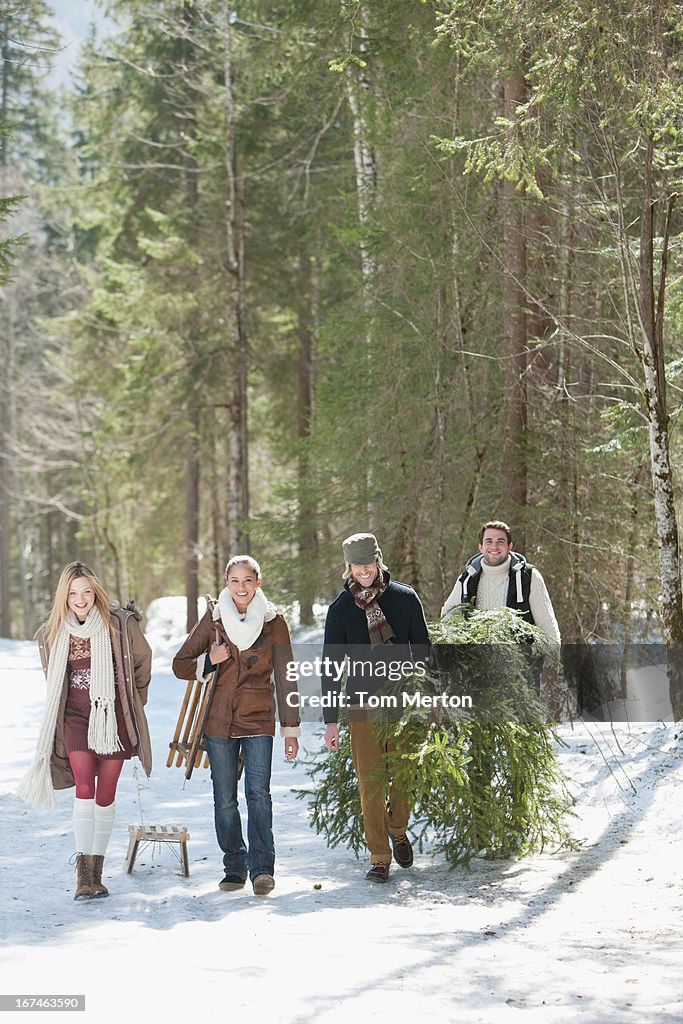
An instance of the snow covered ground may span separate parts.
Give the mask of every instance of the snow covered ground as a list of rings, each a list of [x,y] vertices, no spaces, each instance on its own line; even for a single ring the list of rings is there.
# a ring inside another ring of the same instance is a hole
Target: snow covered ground
[[[585,841],[580,851],[505,862],[480,862],[451,872],[441,859],[421,853],[411,871],[394,868],[388,886],[366,882],[365,865],[344,849],[329,850],[308,826],[305,806],[291,791],[308,783],[303,766],[284,763],[281,741],[276,738],[273,783],[277,857],[275,893],[265,899],[253,896],[249,887],[237,893],[220,893],[221,863],[213,829],[210,779],[201,769],[186,783],[182,769],[164,767],[185,684],[172,677],[169,661],[181,637],[173,637],[173,615],[162,629],[158,615],[152,626],[155,658],[148,713],[154,746],[155,770],[149,781],[133,761],[124,768],[117,801],[117,820],[104,871],[110,899],[75,904],[70,821],[73,791],[59,792],[57,812],[35,812],[13,794],[32,757],[42,712],[44,685],[35,644],[0,640],[0,708],[5,756],[0,785],[3,816],[2,869],[2,994],[86,995],[86,1013],[67,1012],[76,1021],[152,1020],[312,1022],[433,1021],[492,1024],[683,1022],[682,872],[683,730],[662,724],[561,726],[561,762],[578,800],[574,833]],[[147,847],[129,876],[124,866],[129,824],[182,824],[189,830],[190,878],[183,878],[170,847]],[[322,726],[305,724],[303,743],[310,752],[321,749]]]

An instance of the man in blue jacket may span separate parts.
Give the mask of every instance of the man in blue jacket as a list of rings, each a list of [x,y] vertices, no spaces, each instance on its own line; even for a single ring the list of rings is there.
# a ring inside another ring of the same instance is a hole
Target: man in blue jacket
[[[353,760],[359,788],[366,840],[372,864],[366,876],[369,880],[382,883],[388,880],[392,853],[400,867],[409,868],[413,862],[413,851],[406,833],[410,812],[408,798],[388,777],[387,754],[393,749],[387,728],[383,739],[370,721],[362,720],[364,714],[354,715],[355,710],[363,711],[363,694],[372,691],[373,685],[365,676],[360,683],[352,671],[356,657],[364,664],[406,660],[397,656],[396,645],[403,645],[414,661],[425,657],[430,643],[423,609],[419,597],[411,587],[392,581],[375,536],[367,532],[349,536],[342,544],[345,563],[344,588],[328,609],[325,626],[322,683],[323,696],[327,698],[324,714],[326,724],[325,743],[330,752],[339,749],[338,713],[340,684],[325,667],[327,659],[339,663],[340,657],[348,656],[350,666],[346,694],[349,705],[349,727]],[[387,786],[389,791],[389,809],[386,803]]]

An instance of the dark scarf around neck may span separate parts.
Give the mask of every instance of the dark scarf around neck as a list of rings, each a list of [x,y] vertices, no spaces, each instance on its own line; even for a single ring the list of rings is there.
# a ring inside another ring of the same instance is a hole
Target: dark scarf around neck
[[[376,581],[370,587],[362,588],[359,583],[351,577],[348,582],[348,589],[354,599],[356,605],[364,611],[366,615],[370,642],[372,647],[387,644],[395,639],[395,635],[378,602],[378,597],[385,591],[388,584],[388,578],[380,568]]]

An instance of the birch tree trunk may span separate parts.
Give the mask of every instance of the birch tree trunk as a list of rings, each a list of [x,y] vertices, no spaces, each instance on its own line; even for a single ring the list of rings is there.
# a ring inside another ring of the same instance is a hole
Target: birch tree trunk
[[[626,560],[624,606],[625,604],[625,621],[624,638],[620,676],[621,699],[627,700],[627,671],[629,666],[630,652],[633,642],[633,618],[631,605],[633,600],[635,576],[635,566],[636,558],[635,553],[638,536],[638,516],[640,505],[640,494],[645,466],[641,464],[635,468],[632,479],[632,499],[629,514],[630,519]]]
[[[646,145],[643,206],[641,217],[640,250],[640,315],[642,340],[641,361],[643,370],[645,402],[648,417],[650,456],[654,497],[656,527],[658,536],[662,593],[661,617],[664,636],[667,643],[681,643],[683,639],[683,615],[679,557],[679,543],[672,470],[669,451],[669,419],[667,407],[663,336],[663,292],[665,285],[669,211],[665,232],[659,288],[662,298],[657,316],[655,310],[653,244],[654,230],[652,187],[653,143],[649,138]]]
[[[365,347],[369,376],[373,340],[372,319],[373,289],[377,271],[377,261],[369,249],[368,238],[373,219],[373,211],[377,197],[377,167],[368,120],[368,106],[371,93],[371,84],[365,68],[359,77],[356,65],[352,65],[346,79],[348,101],[352,116],[354,147],[354,161],[359,221],[361,229],[360,258],[362,281],[362,306],[364,322],[366,326]],[[368,518],[368,529],[372,529],[373,506],[372,495],[373,482],[372,465],[373,460],[371,436],[369,431],[366,438],[365,477],[365,492],[364,501]],[[367,52],[367,34],[364,26],[359,25],[361,55]]]
[[[11,554],[12,516],[11,509],[11,488],[12,462],[10,448],[10,390],[12,385],[11,374],[11,354],[9,350],[10,340],[6,337],[3,343],[3,359],[4,371],[0,376],[0,636],[10,637],[12,629],[11,596],[12,559]]]
[[[681,587],[679,541],[672,469],[669,448],[669,420],[667,405],[663,336],[664,294],[666,284],[669,230],[674,198],[670,198],[665,216],[657,300],[655,309],[655,283],[653,250],[654,232],[653,172],[654,143],[649,136],[646,140],[643,182],[643,202],[640,224],[639,291],[639,308],[642,345],[640,352],[644,378],[644,392],[649,432],[649,442],[656,528],[658,540],[661,588],[660,618],[664,640],[670,646],[669,669],[670,696],[674,718],[679,721],[683,714],[683,676],[674,645],[683,644],[683,596]]]
[[[377,269],[376,260],[369,250],[367,243],[367,232],[372,222],[372,212],[376,197],[377,179],[377,170],[375,156],[370,140],[370,133],[366,113],[366,107],[370,91],[370,83],[365,75],[358,81],[351,76],[347,77],[347,96],[352,115],[354,144],[354,160],[359,218],[360,225],[363,230],[360,246],[360,257],[364,288],[368,297]]]
[[[11,383],[10,375],[8,370],[10,353],[6,350],[3,354],[4,371],[0,376],[0,498],[0,636],[10,637],[12,628],[11,601],[11,536],[12,526],[10,477],[11,473],[9,407]],[[3,125],[7,123],[7,106],[9,65],[9,25],[7,17],[2,20],[2,77],[0,81],[0,118]],[[0,135],[0,167],[3,195],[6,194],[5,183],[7,159],[7,136],[3,131]],[[10,345],[8,339],[3,347]]]

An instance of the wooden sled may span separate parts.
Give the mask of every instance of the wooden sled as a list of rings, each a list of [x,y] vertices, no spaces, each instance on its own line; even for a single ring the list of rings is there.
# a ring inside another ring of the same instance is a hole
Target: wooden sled
[[[216,685],[218,673],[218,666],[203,680],[194,679],[188,682],[184,698],[179,715],[173,739],[169,744],[170,751],[167,761],[167,767],[172,767],[174,759],[177,767],[185,766],[185,779],[190,780],[194,768],[209,767],[208,757],[203,741],[205,725]],[[240,778],[243,770],[243,758],[241,752],[238,761],[237,777]],[[207,608],[212,611],[216,603],[210,595],[206,595]],[[220,638],[216,629],[215,639],[219,644]]]
[[[203,742],[204,729],[215,686],[217,674],[214,670],[206,680],[192,680],[188,682],[173,738],[169,744],[170,752],[166,763],[169,768],[175,763],[177,767],[185,766],[185,779],[190,779],[194,768],[208,767],[208,759]]]
[[[205,680],[189,680],[179,715],[173,740],[169,744],[170,750],[166,766],[171,767],[175,758],[176,767],[185,766],[185,779],[190,780],[194,768],[209,767],[208,757],[203,741],[205,724],[216,683],[217,669]],[[237,777],[239,781],[243,773],[244,759],[241,751],[238,758]]]
[[[190,837],[185,827],[179,826],[141,826],[129,825],[129,844],[126,856],[127,873],[132,873],[137,855],[140,850],[141,844],[158,843],[168,843],[179,844],[180,851],[177,856],[181,864],[183,876],[190,877],[187,843]]]
[[[209,764],[203,741],[204,729],[217,679],[217,667],[204,680],[196,679],[188,681],[173,738],[169,745],[170,750],[166,765],[172,767],[174,759],[177,767],[185,766],[185,778],[189,780],[195,767],[203,766],[207,768]],[[205,598],[208,609],[212,611],[216,602],[208,593]],[[216,630],[216,641],[220,640]]]

